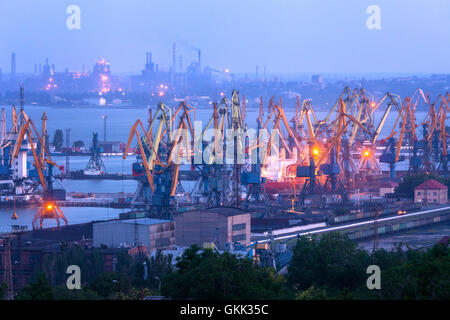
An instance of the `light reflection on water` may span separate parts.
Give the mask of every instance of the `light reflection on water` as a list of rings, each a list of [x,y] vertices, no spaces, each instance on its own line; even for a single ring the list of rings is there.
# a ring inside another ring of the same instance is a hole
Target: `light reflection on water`
[[[129,211],[129,209],[99,208],[96,207],[92,208],[80,207],[82,208],[68,207],[60,208],[68,220],[69,224],[85,223],[94,220],[104,220],[118,218],[121,212]],[[11,231],[11,225],[16,225],[27,226],[31,231],[33,218],[38,209],[39,208],[17,208],[16,211],[18,216],[18,220],[12,220],[11,217],[13,215],[14,209],[10,208],[6,209],[2,208],[0,211],[0,232]],[[55,219],[50,219],[48,220],[44,220],[43,224],[44,228],[57,226]],[[61,226],[65,223],[61,220]]]

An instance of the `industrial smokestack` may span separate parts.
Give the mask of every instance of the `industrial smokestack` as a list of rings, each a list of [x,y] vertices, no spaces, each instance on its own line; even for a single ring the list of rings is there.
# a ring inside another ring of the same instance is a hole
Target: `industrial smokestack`
[[[20,110],[23,111],[24,109],[24,87],[22,84],[20,87]]]
[[[173,69],[172,68],[174,75],[176,71],[176,45],[174,42],[173,47],[173,62],[172,67]]]
[[[16,73],[16,54],[13,52],[11,55],[11,78],[13,79],[15,77]]]
[[[199,71],[200,73],[202,69],[201,68],[201,51],[202,50],[198,49],[198,65]]]

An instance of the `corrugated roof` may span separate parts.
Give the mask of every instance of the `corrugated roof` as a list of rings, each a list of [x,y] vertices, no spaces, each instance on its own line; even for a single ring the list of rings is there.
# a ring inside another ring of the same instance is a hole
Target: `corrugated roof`
[[[448,187],[437,181],[433,179],[429,179],[431,180],[428,180],[416,187],[415,189],[426,190],[441,190],[448,189]]]
[[[112,223],[119,224],[131,224],[146,225],[150,225],[166,223],[171,222],[170,220],[153,219],[149,218],[139,218],[137,219],[115,220],[112,220],[104,222],[96,223],[99,224],[114,224]]]
[[[231,207],[215,207],[213,208],[204,209],[198,210],[191,210],[183,212],[179,212],[174,215],[178,215],[193,214],[204,213],[216,213],[225,216],[231,216],[245,214],[249,212],[243,210],[239,208]]]

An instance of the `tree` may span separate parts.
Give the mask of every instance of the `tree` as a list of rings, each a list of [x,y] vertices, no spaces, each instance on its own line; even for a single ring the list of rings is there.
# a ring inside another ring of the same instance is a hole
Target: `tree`
[[[53,139],[53,145],[55,148],[55,149],[59,151],[62,147],[64,142],[63,132],[61,129],[57,129],[55,132]]]
[[[84,287],[83,286],[81,290],[76,289],[70,290],[64,285],[60,286],[57,286],[53,288],[54,299],[57,300],[102,300],[103,298],[96,292],[88,288]]]
[[[78,140],[74,142],[73,145],[75,148],[81,148],[85,146],[84,142],[82,140]]]
[[[1,282],[0,285],[0,300],[3,300],[4,298],[8,287],[6,283],[5,282]]]
[[[149,259],[145,259],[148,267],[148,283],[150,288],[157,289],[159,288],[159,284],[162,278],[173,271],[172,264],[172,259],[173,259],[172,255],[167,255],[163,254],[161,250],[157,250],[155,255]]]
[[[69,265],[78,265],[82,271],[82,283],[90,283],[100,275],[103,271],[104,265],[102,256],[98,249],[87,250],[83,247],[75,246],[68,248],[63,245],[61,248],[61,252],[54,253],[45,257],[42,267],[42,270],[47,274],[52,285],[59,285],[64,284],[67,278],[66,270]]]
[[[18,300],[53,300],[54,298],[53,291],[51,286],[45,274],[46,273],[41,272],[38,276],[36,280],[32,282],[27,286],[24,287],[18,294],[16,298]]]
[[[284,279],[280,276],[275,277],[273,270],[259,267],[251,260],[247,258],[239,258],[227,252],[221,254],[208,249],[200,252],[198,246],[193,246],[184,252],[183,256],[178,261],[177,266],[177,270],[169,274],[162,279],[161,290],[162,295],[176,299],[212,299],[216,300],[229,299],[277,299],[285,297],[283,290]]]
[[[99,295],[104,299],[110,299],[117,292],[121,292],[119,276],[111,273],[105,273],[101,274],[90,284],[89,289],[95,292]]]
[[[295,298],[297,300],[325,300],[329,298],[325,289],[314,288],[316,287],[312,286],[304,291],[300,291],[296,293]]]
[[[446,245],[436,244],[433,248],[425,252],[416,251],[414,255],[409,255],[407,262],[397,266],[392,267],[383,272],[382,281],[382,288],[377,296],[383,299],[420,299],[418,300],[429,299],[433,300],[442,299],[446,300],[450,299],[450,248]]]
[[[365,285],[366,277],[366,267],[371,264],[369,255],[366,251],[357,248],[355,243],[349,240],[347,236],[343,236],[336,233],[329,233],[321,236],[320,240],[316,237],[311,238],[303,237],[299,238],[294,249],[292,260],[288,268],[287,282],[298,291],[304,291],[313,287],[319,289],[325,289],[328,294],[342,294],[342,289],[347,288],[351,290],[359,288]]]

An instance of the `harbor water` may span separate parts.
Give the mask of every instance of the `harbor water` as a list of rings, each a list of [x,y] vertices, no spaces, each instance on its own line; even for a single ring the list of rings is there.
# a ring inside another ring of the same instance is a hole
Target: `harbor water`
[[[93,132],[99,133],[99,139],[103,140],[104,121],[102,116],[107,115],[107,140],[126,142],[132,124],[138,119],[145,123],[148,118],[148,108],[138,108],[108,109],[108,107],[85,108],[26,106],[25,110],[40,131],[42,112],[46,112],[48,117],[47,130],[52,141],[55,130],[60,129],[65,132],[65,128],[71,128],[70,137],[71,142],[81,140],[89,147]],[[56,187],[61,186],[68,192],[82,192],[115,193],[119,192],[132,193],[136,190],[137,182],[133,180],[63,180],[56,182]],[[95,208],[80,208],[71,207],[62,209],[70,224],[86,222],[94,220],[103,220],[113,218],[117,218],[120,212],[128,211],[129,209]],[[24,225],[30,228],[32,220],[37,208],[17,209],[9,209],[0,209],[0,231],[9,231],[12,225]],[[135,156],[128,156],[125,160],[120,156],[104,156],[103,160],[108,173],[114,173],[131,174],[131,165],[135,160]],[[70,156],[70,171],[85,169],[89,156]],[[203,122],[203,127],[207,124],[212,114],[212,107],[196,109],[195,119]],[[246,120],[248,128],[256,128],[256,120],[259,111],[255,108],[247,108]],[[384,137],[389,133],[396,119],[396,114],[392,113],[388,118],[380,136]],[[52,156],[53,161],[64,166],[67,159],[63,156]],[[7,127],[9,128],[11,116],[11,107],[5,107],[7,119]],[[295,112],[293,108],[286,108],[286,115],[288,120],[292,118]],[[426,113],[422,112],[415,112],[418,123],[425,117]],[[52,220],[46,220],[43,226],[48,227],[55,226],[56,222]],[[327,112],[320,111],[315,113],[319,119],[326,118]],[[382,112],[375,112],[375,125],[382,116]],[[10,220],[14,210],[18,213],[18,220]],[[192,183],[182,183],[186,190],[192,188]],[[406,161],[398,167],[407,165]]]

